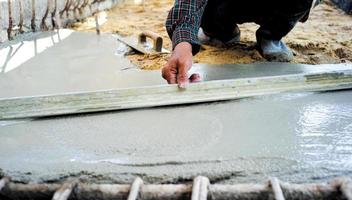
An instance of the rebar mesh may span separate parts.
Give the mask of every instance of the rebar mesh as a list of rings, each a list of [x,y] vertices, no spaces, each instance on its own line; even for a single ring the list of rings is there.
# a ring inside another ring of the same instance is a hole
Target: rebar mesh
[[[289,199],[341,199],[352,200],[352,180],[348,177],[343,177],[332,180],[326,183],[302,184],[292,184],[283,182],[276,178],[270,178],[266,184],[237,184],[231,185],[211,184],[207,177],[200,176],[195,178],[192,184],[166,184],[152,185],[144,184],[142,178],[137,178],[131,185],[125,184],[92,184],[80,182],[79,180],[71,180],[64,183],[37,184],[31,183],[27,184],[11,183],[10,178],[6,176],[0,180],[0,200],[12,200],[16,199],[27,200],[33,199],[38,200],[46,199],[61,200],[73,199],[82,200],[118,200],[122,199],[133,200],[139,199],[148,200],[157,200],[161,199],[176,200],[190,199],[193,200],[207,200],[205,199],[220,200],[239,199],[243,200],[270,199],[280,200]]]

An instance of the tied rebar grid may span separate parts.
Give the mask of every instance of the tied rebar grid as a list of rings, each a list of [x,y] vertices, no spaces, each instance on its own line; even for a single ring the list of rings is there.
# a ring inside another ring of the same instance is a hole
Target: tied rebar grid
[[[135,200],[139,199],[148,200],[168,199],[173,200],[185,199],[198,200],[205,200],[210,199],[215,200],[244,199],[248,200],[257,199],[273,199],[277,200],[294,199],[341,199],[352,200],[352,182],[351,178],[344,177],[335,179],[328,183],[310,184],[292,184],[281,181],[274,177],[269,179],[267,184],[241,184],[229,185],[211,184],[207,177],[199,176],[193,180],[193,184],[171,184],[149,185],[144,184],[142,178],[136,178],[131,185],[111,184],[89,184],[80,182],[77,180],[73,180],[60,184],[56,183],[46,184],[27,184],[11,183],[10,178],[6,176],[0,180],[0,199],[8,200],[9,199],[34,199],[38,200],[43,199],[61,200],[76,199],[81,199],[110,200],[114,199]]]

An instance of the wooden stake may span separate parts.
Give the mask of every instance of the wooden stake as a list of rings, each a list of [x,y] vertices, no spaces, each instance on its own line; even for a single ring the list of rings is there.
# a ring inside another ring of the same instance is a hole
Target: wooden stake
[[[100,28],[98,16],[98,12],[96,15],[95,13],[95,19],[96,31],[97,35],[100,35],[101,31],[100,33]]]
[[[132,184],[130,190],[129,195],[127,199],[128,200],[137,200],[140,192],[140,190],[143,184],[143,180],[140,178],[138,176]]]
[[[70,196],[73,190],[76,186],[79,183],[76,181],[71,181],[73,182],[68,182],[62,185],[54,194],[52,200],[67,200]]]
[[[208,191],[210,183],[209,179],[207,177],[199,176],[195,178],[193,182],[192,191],[191,200],[207,200],[208,195]]]
[[[269,185],[271,188],[274,194],[274,199],[277,200],[285,200],[280,184],[279,180],[275,177],[273,177],[269,179]]]
[[[324,73],[315,73],[253,78],[212,81],[193,84],[190,84],[186,90],[179,89],[176,85],[163,85],[144,87],[109,90],[79,93],[72,93],[42,96],[37,96],[0,99],[0,120],[8,119],[34,117],[38,117],[71,114],[129,109],[185,104],[216,101],[237,99],[241,98],[272,94],[292,92],[308,92],[329,91],[347,89],[352,89],[352,70],[339,71]]]
[[[0,193],[2,189],[10,182],[10,178],[8,177],[3,177],[0,181]]]

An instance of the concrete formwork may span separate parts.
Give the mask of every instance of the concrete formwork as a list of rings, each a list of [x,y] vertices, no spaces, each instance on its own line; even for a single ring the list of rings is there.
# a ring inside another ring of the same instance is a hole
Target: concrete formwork
[[[0,42],[3,42],[8,39],[13,37],[17,34],[23,32],[43,30],[49,30],[58,27],[65,27],[69,24],[76,21],[90,16],[99,11],[110,8],[122,0],[8,0],[6,1],[0,1]]]

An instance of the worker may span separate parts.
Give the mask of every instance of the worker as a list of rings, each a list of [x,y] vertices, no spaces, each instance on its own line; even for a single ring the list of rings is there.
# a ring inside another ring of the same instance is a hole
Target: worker
[[[262,56],[269,61],[287,62],[292,60],[293,56],[292,52],[282,40],[294,27],[299,22],[305,22],[308,18],[311,8],[319,3],[319,0],[175,0],[175,4],[169,13],[166,23],[166,28],[173,45],[173,52],[167,63],[162,70],[162,77],[167,80],[169,84],[178,84],[182,89],[190,82],[199,82],[200,78],[199,74],[187,75],[192,66],[192,57],[199,52],[201,44],[220,44],[223,46],[230,46],[240,41],[240,30],[237,24],[249,22],[254,22],[260,26],[256,33],[257,49]]]

